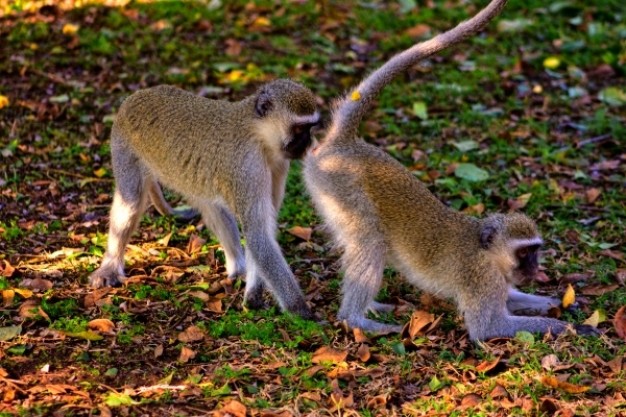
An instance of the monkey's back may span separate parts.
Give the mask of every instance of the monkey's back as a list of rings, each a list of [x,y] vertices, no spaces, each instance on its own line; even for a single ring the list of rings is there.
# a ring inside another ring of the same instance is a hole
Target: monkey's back
[[[374,235],[382,236],[389,256],[406,273],[411,273],[424,290],[431,288],[431,281],[424,276],[417,278],[420,273],[430,276],[436,275],[441,271],[450,271],[449,264],[458,264],[462,270],[463,257],[475,251],[479,233],[479,220],[464,215],[447,207],[432,194],[425,185],[401,164],[382,150],[361,140],[346,144],[336,143],[322,144],[318,152],[308,156],[305,165],[305,177],[314,202],[323,215],[340,244],[347,244],[344,234],[364,235],[359,243],[365,245],[379,240]],[[448,250],[447,245],[467,240],[466,248],[460,245],[460,251]],[[441,253],[455,253],[455,258],[442,258]],[[368,231],[372,234],[371,238],[364,237]]]
[[[138,91],[127,98],[120,107],[113,127],[112,138],[112,153],[118,140],[127,145],[156,178],[165,185],[183,194],[211,198],[217,195],[231,194],[238,185],[233,180],[246,161],[253,158],[254,147],[246,146],[246,140],[250,139],[249,127],[241,120],[249,120],[250,105],[247,101],[235,102],[211,100],[172,86],[163,85]]]

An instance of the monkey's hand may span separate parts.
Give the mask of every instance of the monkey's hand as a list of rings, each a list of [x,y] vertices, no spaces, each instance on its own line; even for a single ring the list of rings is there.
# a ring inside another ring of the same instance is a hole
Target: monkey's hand
[[[573,325],[577,334],[583,336],[600,336],[602,333],[595,327],[588,325],[582,324]]]
[[[189,206],[181,206],[173,208],[172,212],[174,218],[177,222],[184,223],[188,223],[199,217],[200,213],[195,209]]]

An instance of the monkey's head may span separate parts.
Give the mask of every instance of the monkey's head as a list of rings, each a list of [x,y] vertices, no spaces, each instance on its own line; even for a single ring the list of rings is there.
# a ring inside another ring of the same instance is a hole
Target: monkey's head
[[[317,110],[317,101],[315,95],[305,86],[287,79],[278,79],[262,86],[257,92],[255,102],[255,110],[257,115],[262,121],[262,129],[264,136],[272,145],[278,147],[286,159],[298,159],[302,157],[312,142],[311,129],[320,122],[320,116]]]
[[[534,221],[522,214],[514,213],[505,215],[501,214],[491,215],[481,221],[480,244],[481,248],[488,251],[496,264],[512,285],[521,285],[535,279],[539,269],[539,250],[543,242]]]

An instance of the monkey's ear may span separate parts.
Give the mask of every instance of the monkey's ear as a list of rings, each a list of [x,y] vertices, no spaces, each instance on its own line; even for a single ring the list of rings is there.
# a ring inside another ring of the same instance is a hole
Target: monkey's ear
[[[265,117],[273,107],[272,101],[269,95],[266,91],[261,91],[257,97],[255,105],[256,113],[261,117]]]
[[[494,225],[490,224],[486,224],[481,230],[480,239],[480,245],[482,249],[490,249],[492,245],[495,240],[498,233],[498,228]]]

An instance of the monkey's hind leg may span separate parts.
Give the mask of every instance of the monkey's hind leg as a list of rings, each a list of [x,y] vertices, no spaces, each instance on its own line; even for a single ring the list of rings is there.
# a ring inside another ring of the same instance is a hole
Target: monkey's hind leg
[[[512,314],[519,315],[547,315],[551,308],[558,307],[561,303],[560,299],[551,297],[528,294],[521,292],[514,288],[509,288],[508,293],[507,308]]]
[[[402,326],[381,323],[366,317],[369,309],[373,308],[382,311],[389,311],[390,306],[373,301],[381,286],[385,261],[385,247],[383,242],[369,237],[360,237],[356,239],[350,239],[341,260],[344,268],[344,275],[342,289],[343,296],[341,306],[337,316],[338,320],[345,321],[350,328],[358,328],[365,331],[380,334],[402,331]]]
[[[113,137],[111,145],[116,184],[110,215],[110,221],[107,248],[100,267],[90,275],[89,280],[91,286],[95,288],[119,285],[124,279],[124,252],[132,234],[137,227],[141,216],[145,210],[147,199],[146,180],[147,172],[142,166],[139,160],[118,140]]]
[[[205,202],[201,204],[201,210],[204,221],[209,229],[215,234],[223,248],[226,260],[226,269],[229,278],[234,278],[244,274],[246,269],[246,263],[242,246],[240,240],[240,234],[235,217],[222,205],[210,202]]]

